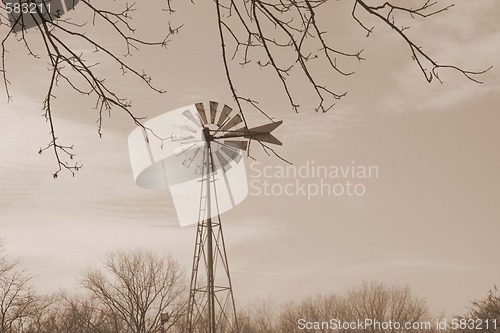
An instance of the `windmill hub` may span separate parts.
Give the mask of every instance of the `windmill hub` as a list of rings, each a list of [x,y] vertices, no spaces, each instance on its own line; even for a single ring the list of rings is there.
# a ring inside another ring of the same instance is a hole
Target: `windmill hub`
[[[215,129],[211,129],[208,125],[205,125],[205,126],[197,130],[194,136],[195,145],[200,148],[203,148],[208,145],[212,142],[214,142],[215,137],[211,134],[214,130]],[[220,149],[220,145],[214,144],[210,145],[212,152],[214,152]]]
[[[210,128],[209,130],[208,126],[204,126],[202,130],[203,134],[203,138],[206,143],[210,143],[214,138],[210,133]]]
[[[223,145],[219,144],[215,141],[215,137],[212,133],[216,132],[217,128],[217,127],[211,124],[205,124],[203,128],[201,128],[197,134],[198,140],[197,139],[197,144],[199,147],[210,146],[211,152],[214,153],[220,150]]]

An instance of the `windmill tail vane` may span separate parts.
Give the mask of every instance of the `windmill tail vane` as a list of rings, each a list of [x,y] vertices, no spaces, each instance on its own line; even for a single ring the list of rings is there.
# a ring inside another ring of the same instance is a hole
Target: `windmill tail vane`
[[[284,122],[282,121],[274,122],[260,126],[244,130],[240,132],[236,131],[229,132],[221,136],[221,138],[226,138],[237,137],[241,135],[247,139],[253,139],[261,142],[265,142],[281,146],[282,142],[280,141],[274,136],[270,133],[273,131]]]

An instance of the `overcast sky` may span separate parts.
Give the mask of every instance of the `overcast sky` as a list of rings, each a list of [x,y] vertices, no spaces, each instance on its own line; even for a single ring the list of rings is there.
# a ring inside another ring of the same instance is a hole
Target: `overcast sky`
[[[285,122],[275,133],[285,145],[277,151],[297,167],[308,165],[331,167],[375,167],[378,173],[370,178],[350,179],[365,190],[364,195],[314,195],[309,199],[303,195],[255,195],[255,189],[241,205],[222,216],[236,299],[243,301],[270,297],[278,303],[324,292],[342,293],[366,280],[411,286],[416,295],[425,298],[433,311],[450,315],[462,312],[470,300],[483,297],[500,280],[500,268],[498,264],[500,220],[500,156],[498,146],[500,139],[500,48],[499,4],[494,0],[459,2],[453,9],[422,24],[416,20],[412,29],[417,39],[437,60],[475,70],[493,66],[479,86],[455,72],[442,71],[443,86],[437,82],[428,85],[405,46],[394,33],[378,25],[370,38],[351,20],[348,5],[332,2],[337,21],[321,15],[326,28],[339,44],[351,50],[364,49],[365,62],[344,64],[357,73],[348,79],[321,74],[334,87],[350,93],[325,115],[313,112],[311,96],[297,84],[303,107],[298,115],[291,110],[277,80],[253,67],[237,76],[243,90],[262,100],[264,109],[272,116]],[[35,283],[42,292],[77,288],[81,271],[89,265],[98,266],[110,251],[145,248],[160,254],[171,253],[189,272],[195,237],[194,228],[179,228],[169,192],[145,190],[135,186],[128,156],[127,137],[135,125],[118,112],[104,122],[103,139],[98,138],[92,99],[77,96],[66,87],[57,92],[56,123],[62,143],[74,144],[78,160],[85,165],[74,178],[64,173],[55,181],[51,176],[56,167],[50,151],[38,156],[37,151],[49,141],[49,130],[41,115],[41,106],[47,87],[46,61],[29,58],[21,45],[11,42],[7,60],[14,102],[7,103],[5,96],[0,99],[0,231],[8,254],[18,258],[36,276]],[[212,99],[232,105],[218,52],[219,45],[212,3],[200,3],[179,8],[175,21],[186,24],[164,52],[148,48],[128,59],[135,65],[154,74],[155,83],[169,91],[164,95],[153,94],[135,80],[120,77],[111,62],[103,61],[103,69],[117,89],[133,99],[136,113],[153,117],[174,108]],[[278,172],[287,165],[253,147],[258,163],[246,160],[248,179],[261,187],[264,177],[256,177],[261,171]],[[267,179],[271,184],[320,184],[318,178],[275,177]],[[135,25],[154,35],[154,24],[140,4]],[[323,179],[329,185],[347,181],[342,177]],[[250,116],[256,126],[266,121],[255,114]],[[119,45],[111,36],[106,42]],[[77,8],[72,15],[79,19]]]

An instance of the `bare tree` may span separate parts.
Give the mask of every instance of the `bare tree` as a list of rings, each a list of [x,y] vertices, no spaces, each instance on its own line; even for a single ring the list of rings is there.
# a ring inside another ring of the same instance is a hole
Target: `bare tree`
[[[258,300],[245,308],[240,310],[238,314],[238,321],[240,328],[240,333],[275,333],[279,332],[276,325],[278,316],[278,312],[274,303],[269,299],[265,300]]]
[[[18,261],[9,259],[3,252],[3,246],[0,242],[0,333],[6,333],[23,326],[24,322],[30,317],[33,312],[38,299],[31,285],[32,277],[24,270],[19,268]]]
[[[177,262],[170,257],[166,258],[160,258],[149,252],[137,251],[129,253],[120,252],[109,255],[105,270],[96,269],[87,271],[83,280],[83,285],[91,294],[101,309],[105,309],[107,314],[118,322],[115,328],[123,327],[123,332],[146,333],[154,333],[161,332],[163,323],[165,329],[174,326],[182,316],[186,303],[184,297],[185,288],[184,273]],[[164,322],[167,315],[168,321]]]
[[[482,299],[471,301],[471,307],[468,313],[463,316],[457,316],[452,326],[450,325],[453,331],[456,331],[470,333],[479,331],[490,333],[496,333],[500,332],[500,295],[498,295],[498,291],[496,285],[494,288],[488,292],[488,295]]]
[[[61,292],[50,296],[40,297],[32,313],[26,318],[22,324],[16,327],[16,332],[31,333],[72,333],[76,332],[81,333],[114,333],[124,331],[124,327],[116,326],[117,322],[107,309],[102,307],[95,299],[86,296],[78,295],[69,295],[65,292]]]
[[[132,26],[135,4],[124,4],[122,10],[111,10],[102,3],[97,5],[88,0],[79,1],[80,18],[77,20],[48,11],[47,0],[38,0],[43,6],[35,6],[35,12],[10,17],[0,14],[0,27],[7,31],[2,39],[0,56],[3,81],[8,100],[10,100],[8,72],[8,43],[22,43],[27,53],[48,62],[52,74],[47,84],[47,94],[43,105],[51,136],[49,144],[39,149],[39,154],[50,149],[59,163],[54,179],[63,168],[73,173],[83,165],[74,162],[73,146],[60,143],[56,130],[54,119],[56,88],[64,85],[83,95],[93,96],[96,101],[98,132],[101,136],[103,115],[117,109],[127,113],[136,125],[142,127],[147,135],[156,135],[142,124],[143,118],[132,112],[131,101],[118,95],[106,80],[106,74],[100,71],[99,61],[89,62],[90,54],[97,51],[103,59],[110,59],[116,62],[121,71],[135,77],[148,88],[160,93],[166,92],[154,86],[149,75],[129,65],[121,55],[109,45],[101,43],[97,37],[89,33],[92,27],[96,30],[108,29],[122,42],[125,55],[129,55],[141,47],[150,46],[165,47],[171,36],[178,32],[180,27],[172,27],[166,17],[163,25],[164,37],[151,41],[135,37],[136,29]],[[240,65],[252,70],[256,67],[268,69],[276,76],[292,109],[298,112],[297,94],[290,83],[290,77],[296,74],[300,82],[311,88],[317,99],[316,111],[327,112],[347,91],[334,91],[329,82],[323,82],[314,64],[320,62],[328,67],[332,75],[345,77],[353,75],[355,71],[345,69],[341,62],[348,59],[364,60],[362,50],[345,50],[335,45],[335,31],[325,31],[326,22],[317,13],[336,10],[333,6],[339,1],[317,0],[214,0],[214,22],[219,30],[220,52],[229,89],[245,124],[244,110],[253,109],[272,119],[260,105],[258,99],[246,93],[240,93],[233,66]],[[407,19],[428,20],[449,11],[454,5],[444,5],[440,7],[437,0],[417,0],[407,4],[396,5],[391,2],[351,0],[351,6],[345,14],[350,16],[369,37],[376,29],[367,23],[370,17],[376,18],[382,26],[388,27],[404,41],[408,48],[408,54],[414,60],[429,83],[435,78],[440,81],[439,72],[444,69],[457,71],[473,82],[481,83],[479,76],[490,68],[470,70],[439,62],[422,47],[421,43],[409,34],[410,24]],[[69,43],[70,39],[82,42],[88,47],[84,52],[78,51]],[[172,0],[164,0],[164,12],[173,15]],[[2,0],[6,3],[20,4],[35,0]],[[28,20],[35,31],[34,35],[25,31]],[[265,151],[274,153],[273,149],[258,141]],[[42,41],[43,48],[35,50],[36,41]],[[153,6],[148,3],[143,6]]]
[[[330,319],[349,320],[352,318],[352,309],[347,302],[345,298],[334,294],[329,295],[318,295],[314,297],[308,297],[299,304],[291,303],[286,304],[282,309],[278,324],[279,329],[276,331],[299,332],[304,331],[300,327],[299,319],[301,319],[313,323],[328,323],[323,326],[329,326],[313,330],[313,332],[326,332],[330,331]],[[345,330],[340,329],[339,332],[345,332]]]
[[[36,302],[32,303],[31,310],[22,320],[19,320],[16,326],[16,332],[31,333],[60,333],[67,332],[63,330],[60,318],[63,311],[62,310],[59,295],[52,295],[48,296],[38,296]]]
[[[348,292],[344,297],[333,294],[329,295],[319,295],[315,297],[310,297],[298,304],[291,303],[284,306],[278,323],[280,332],[301,332],[306,328],[300,326],[309,323],[309,330],[313,332],[328,332],[334,329],[340,332],[402,332],[427,331],[425,327],[417,329],[404,327],[404,323],[417,323],[421,321],[425,323],[430,319],[426,304],[423,300],[412,295],[409,288],[396,286],[389,287],[381,283],[366,283]],[[400,323],[402,327],[379,327],[375,325],[358,328],[355,324],[353,327],[346,327],[340,324],[342,322],[350,324],[351,323],[365,322],[366,319],[383,323],[395,322]]]
[[[366,318],[376,320],[380,323],[386,322],[396,322],[402,325],[400,328],[395,327],[390,330],[374,326],[368,327],[367,331],[372,332],[405,332],[426,331],[425,327],[414,328],[403,326],[407,323],[419,325],[420,322],[425,323],[431,319],[425,301],[414,296],[409,287],[403,287],[395,286],[389,287],[382,283],[374,283],[364,283],[361,287],[354,290],[349,293],[346,298],[347,303],[351,306],[352,310],[353,319],[359,318],[363,320]]]

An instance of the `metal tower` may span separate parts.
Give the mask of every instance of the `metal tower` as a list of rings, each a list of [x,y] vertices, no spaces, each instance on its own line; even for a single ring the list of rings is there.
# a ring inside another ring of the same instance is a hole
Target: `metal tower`
[[[205,332],[209,333],[222,332],[239,332],[231,281],[221,222],[219,213],[215,219],[211,219],[212,197],[217,201],[216,189],[213,185],[216,176],[208,131],[204,131],[206,144],[203,157],[204,161],[201,183],[199,218],[197,228],[188,307],[188,333]]]

